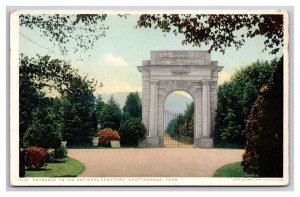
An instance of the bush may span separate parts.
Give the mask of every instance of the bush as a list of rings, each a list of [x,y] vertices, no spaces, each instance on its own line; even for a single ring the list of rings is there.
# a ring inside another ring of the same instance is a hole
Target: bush
[[[27,168],[32,169],[40,169],[45,164],[46,160],[47,153],[45,149],[41,148],[42,147],[31,146],[26,149],[25,162]]]
[[[25,133],[23,140],[24,140],[24,143],[27,147],[32,146],[42,147],[46,149],[51,148],[55,148],[59,147],[60,144],[62,139],[62,132],[63,126],[61,120],[61,115],[52,107],[47,107],[45,108],[39,108],[35,109],[32,115],[33,119],[32,123],[28,128]]]
[[[146,129],[143,123],[141,118],[132,118],[128,120],[127,120],[121,124],[119,131],[121,139],[121,145],[128,145],[137,146],[139,142],[140,141],[145,138]]]
[[[55,157],[55,149],[48,149],[47,152],[47,162],[53,162]]]
[[[99,137],[99,145],[104,146],[110,146],[110,141],[120,141],[120,137],[117,131],[113,130],[110,128],[106,128],[104,129],[103,129],[99,131],[94,135],[97,137]]]
[[[246,150],[243,156],[242,166],[247,173],[253,173],[262,177],[283,177],[283,58],[281,58],[274,73],[269,79],[268,83],[261,88],[261,95],[259,96],[254,104],[246,124],[246,137],[247,141]]]
[[[66,157],[68,152],[66,147],[64,146],[60,146],[59,148],[55,149],[55,158],[60,159]]]

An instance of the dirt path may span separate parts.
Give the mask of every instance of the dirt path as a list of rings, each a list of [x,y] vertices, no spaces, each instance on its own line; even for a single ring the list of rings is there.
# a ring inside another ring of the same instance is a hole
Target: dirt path
[[[177,141],[170,136],[165,131],[164,133],[164,147],[169,148],[176,148],[176,147],[180,148],[184,147],[185,148],[192,148],[193,146],[193,144],[185,144],[178,141]]]
[[[137,148],[127,149],[124,148],[120,149],[68,149],[68,155],[82,162],[86,166],[86,170],[79,176],[84,177],[173,177],[211,177],[218,168],[226,164],[238,161],[241,161],[244,150],[232,149],[210,149],[188,148]]]

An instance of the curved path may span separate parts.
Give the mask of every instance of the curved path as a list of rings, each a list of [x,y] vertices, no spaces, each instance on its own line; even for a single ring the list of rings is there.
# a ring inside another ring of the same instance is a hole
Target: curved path
[[[226,164],[242,160],[242,155],[245,150],[237,149],[210,149],[188,148],[123,148],[119,149],[68,149],[68,156],[76,159],[82,162],[86,166],[86,170],[79,176],[83,177],[211,177],[218,168]]]

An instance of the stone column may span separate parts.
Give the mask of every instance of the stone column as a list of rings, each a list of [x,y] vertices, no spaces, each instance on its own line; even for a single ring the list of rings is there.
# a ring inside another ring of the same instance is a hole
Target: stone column
[[[157,92],[158,80],[150,80],[150,104],[149,123],[149,135],[148,135],[146,140],[147,144],[147,146],[152,147],[158,147],[158,143],[157,128]]]
[[[202,108],[203,110],[203,137],[209,137],[210,133],[210,90],[209,85],[207,81],[203,81],[203,104]]]
[[[202,115],[203,117],[202,110],[202,103],[201,94],[196,94],[195,97],[195,101],[194,99],[195,104],[194,113],[194,147],[201,147],[201,143],[202,133],[203,128],[201,127],[202,123]]]
[[[201,139],[201,147],[205,148],[209,148],[213,146],[213,140],[210,135],[211,133],[211,126],[210,128],[211,122],[210,118],[211,120],[210,114],[211,116],[211,111],[210,102],[211,104],[210,97],[210,86],[208,81],[202,81],[203,87],[203,93],[202,108],[203,114],[202,112],[203,120],[203,135]]]

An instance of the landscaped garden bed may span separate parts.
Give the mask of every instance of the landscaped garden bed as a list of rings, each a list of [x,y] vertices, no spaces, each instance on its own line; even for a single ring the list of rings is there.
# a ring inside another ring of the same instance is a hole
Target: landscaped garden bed
[[[57,159],[53,161],[48,163],[43,167],[39,169],[26,169],[25,177],[76,177],[82,173],[85,169],[85,167],[82,163],[75,159],[68,157],[66,157],[62,159]]]

